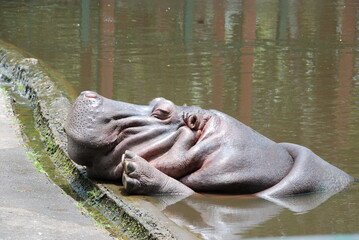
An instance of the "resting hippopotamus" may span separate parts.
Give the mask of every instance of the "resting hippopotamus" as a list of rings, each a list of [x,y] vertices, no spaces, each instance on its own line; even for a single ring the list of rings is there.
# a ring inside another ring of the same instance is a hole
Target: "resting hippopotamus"
[[[206,110],[193,106],[177,106],[170,101],[162,98],[156,98],[147,105],[136,105],[108,99],[94,92],[85,91],[78,97],[69,113],[65,126],[68,139],[68,153],[71,159],[78,164],[85,166],[90,177],[99,179],[121,181],[129,194],[182,194],[189,195],[195,192],[205,192],[235,194],[254,194],[261,197],[277,197],[319,191],[338,191],[347,186],[354,179],[344,172],[323,160],[307,148],[295,144],[274,142],[233,118],[217,110]]]

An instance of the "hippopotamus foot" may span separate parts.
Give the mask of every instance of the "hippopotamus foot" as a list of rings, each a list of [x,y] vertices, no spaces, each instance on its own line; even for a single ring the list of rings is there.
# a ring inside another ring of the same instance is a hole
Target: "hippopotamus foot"
[[[146,160],[130,151],[126,151],[122,158],[122,163],[124,171],[122,177],[122,182],[126,190],[130,194],[158,195],[165,194],[173,194],[190,195],[195,192],[189,188],[175,179],[168,176],[149,164]]]

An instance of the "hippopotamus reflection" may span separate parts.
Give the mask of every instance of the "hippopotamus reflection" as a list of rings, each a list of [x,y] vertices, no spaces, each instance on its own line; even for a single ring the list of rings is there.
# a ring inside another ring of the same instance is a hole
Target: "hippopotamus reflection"
[[[201,239],[212,240],[223,239],[227,240],[248,239],[252,237],[260,237],[262,233],[266,233],[266,236],[274,236],[268,239],[279,239],[284,236],[303,234],[303,228],[306,235],[331,233],[338,229],[345,229],[348,233],[352,227],[345,221],[332,221],[332,219],[339,219],[346,215],[353,215],[353,207],[347,202],[357,202],[357,197],[353,193],[356,189],[352,189],[329,201],[328,204],[321,204],[331,197],[332,192],[323,192],[312,194],[297,195],[292,197],[276,198],[279,202],[274,203],[261,198],[257,198],[246,195],[193,194],[178,201],[173,202],[172,198],[181,196],[155,196],[154,200],[159,200],[156,206],[170,219],[178,225],[185,228],[190,227],[190,231],[200,235]],[[341,206],[338,202],[346,202]]]
[[[276,143],[233,118],[216,110],[206,110],[192,106],[177,106],[169,100],[158,97],[145,106],[126,103],[108,99],[94,92],[85,91],[77,98],[68,116],[65,128],[68,138],[68,152],[71,159],[77,163],[86,167],[90,177],[109,180],[121,181],[129,194],[182,194],[189,195],[195,192],[208,192],[232,194],[255,194],[262,197],[274,197],[320,191],[338,191],[348,185],[354,179],[342,171],[326,162],[305,147],[288,143]]]

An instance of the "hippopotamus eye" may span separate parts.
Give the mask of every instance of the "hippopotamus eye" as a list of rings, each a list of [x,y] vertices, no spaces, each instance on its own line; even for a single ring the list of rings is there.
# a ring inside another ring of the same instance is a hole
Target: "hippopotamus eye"
[[[154,117],[158,118],[159,119],[164,120],[168,118],[170,114],[170,112],[166,110],[160,109],[155,109],[152,113],[151,115]]]
[[[170,120],[175,110],[175,105],[170,101],[166,100],[162,98],[159,98],[152,101],[152,105],[154,102],[155,104],[153,107],[153,109],[151,115],[152,116],[161,120]]]

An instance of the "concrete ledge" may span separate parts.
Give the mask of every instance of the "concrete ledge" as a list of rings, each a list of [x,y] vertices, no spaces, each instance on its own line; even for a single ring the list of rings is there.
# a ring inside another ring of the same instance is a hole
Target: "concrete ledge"
[[[184,239],[193,238],[193,235],[175,225],[158,210],[153,207],[153,211],[147,211],[149,207],[149,202],[139,199],[134,200],[128,197],[116,194],[104,184],[95,183],[87,177],[86,173],[83,168],[70,160],[66,152],[67,140],[63,128],[63,124],[66,118],[70,105],[71,96],[70,95],[71,89],[67,91],[60,90],[57,84],[63,80],[59,74],[41,61],[32,57],[13,46],[0,40],[0,81],[9,83],[12,87],[13,91],[17,91],[29,99],[33,106],[35,120],[43,142],[45,143],[47,152],[56,166],[62,173],[76,192],[112,222],[131,239]],[[146,206],[146,210],[140,206],[142,205]]]

